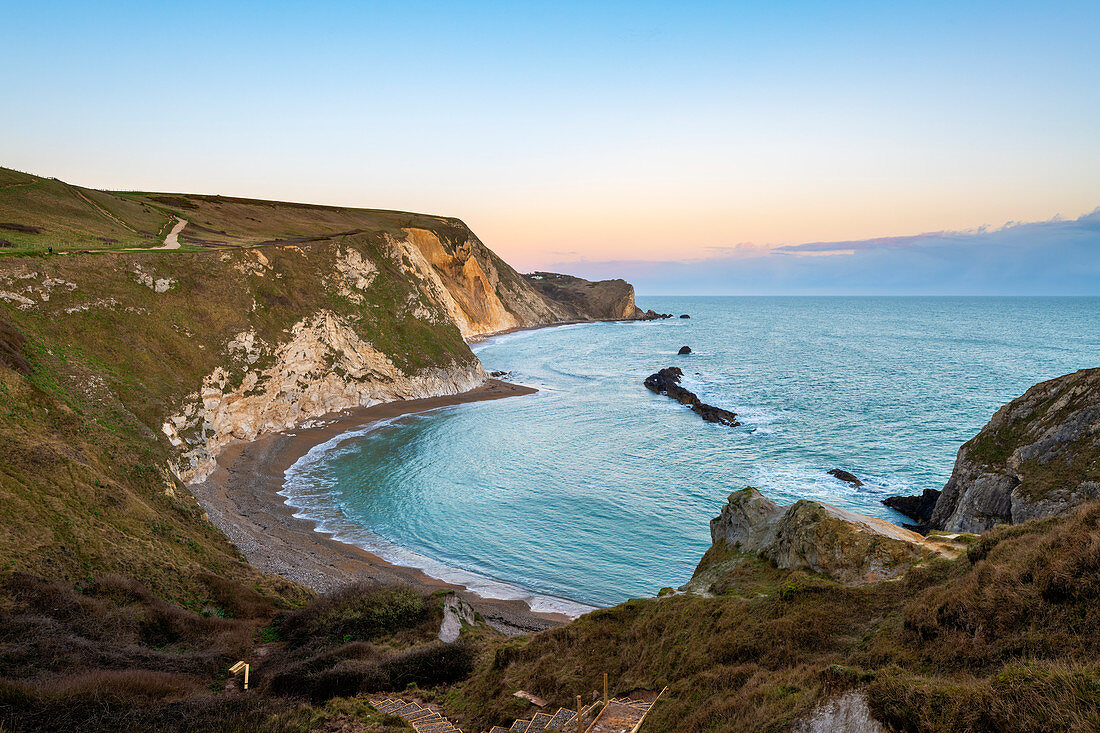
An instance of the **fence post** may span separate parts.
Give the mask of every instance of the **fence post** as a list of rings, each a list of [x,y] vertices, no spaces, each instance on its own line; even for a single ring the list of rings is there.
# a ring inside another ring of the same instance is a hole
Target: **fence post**
[[[609,703],[609,694],[608,673],[604,672],[603,675],[603,694],[605,708]]]
[[[578,733],[584,733],[584,729],[582,713],[583,713],[582,698],[579,694],[576,696],[577,712],[577,716],[578,724],[577,729]]]

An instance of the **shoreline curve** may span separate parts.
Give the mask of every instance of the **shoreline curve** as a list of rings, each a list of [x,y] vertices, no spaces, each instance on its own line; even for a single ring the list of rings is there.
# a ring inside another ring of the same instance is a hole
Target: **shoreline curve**
[[[317,522],[297,516],[283,494],[285,471],[316,446],[342,434],[380,421],[454,405],[533,394],[536,388],[490,379],[483,386],[455,395],[385,403],[322,416],[297,429],[260,436],[254,441],[227,446],[218,458],[216,470],[205,480],[189,487],[212,521],[255,567],[264,572],[277,574],[320,592],[354,581],[403,582],[428,590],[453,590],[459,592],[491,626],[509,635],[531,633],[566,623],[572,619],[567,614],[533,611],[525,599],[508,600],[486,597],[461,585],[434,578],[418,568],[396,565],[365,549],[338,540],[318,528]]]

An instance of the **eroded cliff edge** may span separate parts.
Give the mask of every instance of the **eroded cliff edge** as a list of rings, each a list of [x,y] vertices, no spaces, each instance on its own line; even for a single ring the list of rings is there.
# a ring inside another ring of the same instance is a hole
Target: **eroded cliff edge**
[[[179,250],[127,250],[98,238],[92,224],[106,216],[86,195],[55,203],[70,234],[90,249],[51,256],[11,256],[0,259],[0,348],[5,366],[1,388],[16,404],[42,402],[42,408],[11,413],[3,428],[6,470],[0,477],[7,530],[0,538],[0,561],[56,577],[105,570],[151,577],[161,568],[208,567],[222,573],[231,552],[213,536],[184,484],[207,477],[226,444],[289,428],[329,412],[395,400],[442,396],[469,390],[485,381],[485,373],[466,340],[514,328],[611,317],[600,298],[560,303],[540,293],[482,243],[461,221],[444,217],[177,194],[128,194],[104,200],[125,199],[130,208],[113,210],[120,220],[139,210],[171,221],[186,220]],[[162,535],[208,539],[189,539],[197,549],[180,554]],[[633,309],[633,290],[619,291]]]
[[[906,512],[932,530],[983,533],[1000,524],[1017,524],[1033,519],[1065,515],[1084,502],[1100,497],[1100,369],[1086,369],[1034,385],[1021,396],[1000,408],[976,436],[960,447],[952,474],[933,506],[930,517],[912,510]],[[928,492],[918,503],[908,499],[905,505],[928,504]]]

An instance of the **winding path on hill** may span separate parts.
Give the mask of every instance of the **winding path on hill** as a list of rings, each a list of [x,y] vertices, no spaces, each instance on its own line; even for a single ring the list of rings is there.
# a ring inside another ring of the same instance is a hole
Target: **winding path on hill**
[[[153,249],[179,249],[181,245],[178,240],[178,236],[189,222],[177,216],[177,223],[171,230],[166,237],[162,246],[150,248]]]
[[[178,216],[174,218],[178,221],[166,236],[163,245],[152,247],[137,247],[125,248],[125,251],[145,251],[168,250],[180,249],[181,245],[178,239],[178,236],[189,222]]]

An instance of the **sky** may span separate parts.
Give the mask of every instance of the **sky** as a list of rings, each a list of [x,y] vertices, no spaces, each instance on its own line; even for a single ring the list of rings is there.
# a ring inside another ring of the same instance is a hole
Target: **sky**
[[[428,212],[463,218],[486,243],[521,271],[566,266],[600,277],[675,269],[695,276],[649,278],[645,289],[663,293],[690,286],[720,263],[734,263],[726,282],[712,282],[714,292],[743,292],[746,261],[765,262],[756,288],[797,292],[800,273],[830,272],[859,260],[906,270],[915,251],[906,238],[944,232],[937,246],[974,253],[975,236],[1015,262],[1029,256],[1019,237],[1068,236],[1054,224],[1089,216],[1100,204],[1100,4],[991,2],[554,3],[246,3],[0,2],[0,164],[97,188],[184,191]],[[814,256],[796,245],[874,241],[875,256],[859,247]],[[1086,235],[1074,251],[1094,264],[1100,257],[1096,230]],[[987,239],[1011,222],[1046,222],[1042,225]],[[1040,286],[1059,293],[1065,280],[1052,277]],[[1100,281],[1077,284],[1100,293]]]

